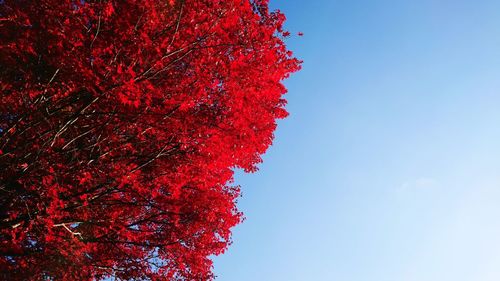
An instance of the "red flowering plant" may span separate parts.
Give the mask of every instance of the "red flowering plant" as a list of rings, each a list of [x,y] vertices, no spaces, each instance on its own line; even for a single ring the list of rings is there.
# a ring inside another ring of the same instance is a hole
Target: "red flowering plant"
[[[230,229],[241,221],[241,215],[235,205],[240,189],[232,181],[235,167],[252,173],[272,141],[277,119],[286,117],[283,79],[300,68],[300,63],[285,46],[282,25],[286,17],[278,11],[270,12],[267,0],[199,0],[141,1],[5,0],[0,2],[0,280],[100,280],[110,278],[121,280],[204,280],[213,278],[210,256],[222,253],[230,242]]]

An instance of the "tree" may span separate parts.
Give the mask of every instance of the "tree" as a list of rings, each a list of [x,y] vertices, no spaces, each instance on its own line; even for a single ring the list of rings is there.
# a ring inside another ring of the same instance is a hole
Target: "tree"
[[[252,173],[272,141],[277,119],[286,117],[283,80],[299,69],[300,63],[285,46],[283,40],[289,34],[281,28],[286,17],[279,11],[269,11],[268,0],[156,0],[147,1],[5,0],[0,2],[0,88],[0,280],[100,280],[108,278],[123,280],[212,280],[210,256],[223,253],[230,242],[230,229],[241,221],[241,214],[235,207],[240,188],[233,183],[233,169],[240,168]]]

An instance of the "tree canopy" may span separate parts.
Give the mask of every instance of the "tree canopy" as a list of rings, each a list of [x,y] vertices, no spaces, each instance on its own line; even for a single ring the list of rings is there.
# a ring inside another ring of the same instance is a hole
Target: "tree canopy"
[[[134,1],[4,0],[0,5],[0,280],[99,280],[110,278],[120,280],[205,280],[213,278],[211,256],[223,253],[230,242],[230,229],[241,221],[242,217],[235,204],[240,192],[239,187],[233,183],[233,170],[239,168],[252,173],[272,141],[277,119],[286,117],[283,80],[299,69],[300,63],[286,47],[283,41],[289,34],[282,28],[285,17],[280,11],[269,11],[267,0],[168,0]]]

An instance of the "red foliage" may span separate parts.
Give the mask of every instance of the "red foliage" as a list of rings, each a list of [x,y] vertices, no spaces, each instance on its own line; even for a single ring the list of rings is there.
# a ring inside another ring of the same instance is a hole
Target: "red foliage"
[[[281,81],[299,68],[300,63],[283,44],[283,13],[269,11],[267,0],[154,0],[148,1],[6,0],[0,2],[0,172],[0,280],[98,280],[111,277],[127,280],[204,280],[212,278],[210,256],[222,253],[230,242],[230,229],[241,221],[241,215],[234,205],[240,189],[232,183],[233,169],[241,168],[249,172],[255,171],[261,155],[271,144],[277,119],[287,116],[282,97],[286,90]]]

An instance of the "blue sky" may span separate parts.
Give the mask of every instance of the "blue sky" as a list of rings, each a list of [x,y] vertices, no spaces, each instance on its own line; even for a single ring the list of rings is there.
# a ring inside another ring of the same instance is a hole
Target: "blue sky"
[[[280,121],[273,147],[268,151],[258,173],[248,175],[238,174],[236,182],[242,185],[243,195],[238,204],[248,219],[234,230],[233,244],[225,255],[215,258],[215,271],[220,281],[291,281],[298,280],[367,281],[500,281],[500,16],[500,1],[464,0],[318,0],[312,1],[276,0],[270,3],[286,13],[288,29],[293,33],[304,31],[304,37],[291,38],[287,45],[304,61],[303,70],[287,81],[290,118]]]

